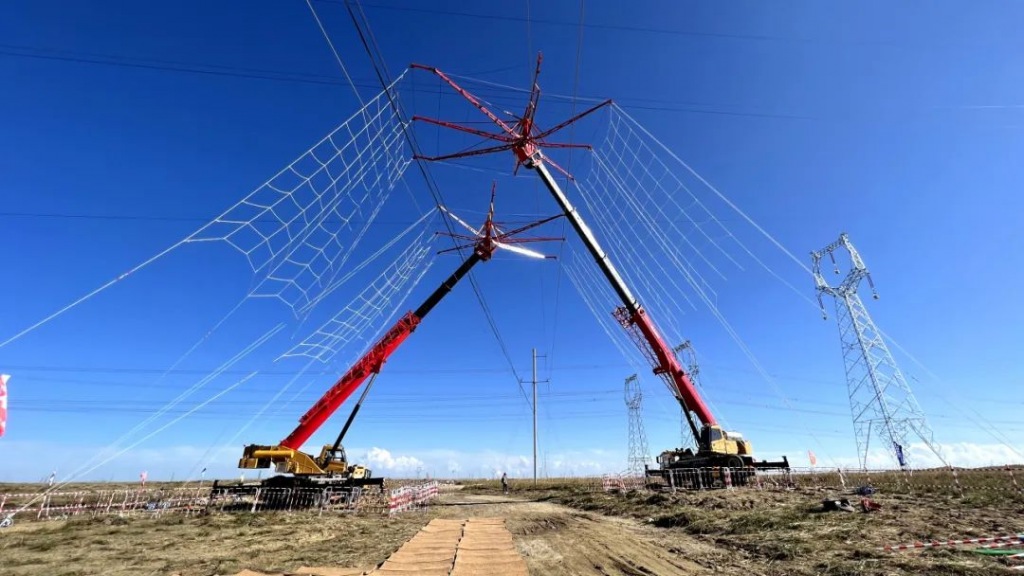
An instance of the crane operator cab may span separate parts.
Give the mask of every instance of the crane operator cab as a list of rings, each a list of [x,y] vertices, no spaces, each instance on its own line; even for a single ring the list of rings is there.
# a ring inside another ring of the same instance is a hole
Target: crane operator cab
[[[706,452],[723,455],[736,455],[745,456],[752,455],[752,447],[749,441],[745,440],[742,435],[736,432],[727,432],[717,425],[705,425],[701,431],[701,436],[699,444],[701,452]]]
[[[317,462],[326,473],[344,474],[353,479],[367,479],[371,477],[371,471],[367,468],[361,465],[348,466],[347,456],[344,447],[339,445],[336,450],[332,445],[324,445]]]

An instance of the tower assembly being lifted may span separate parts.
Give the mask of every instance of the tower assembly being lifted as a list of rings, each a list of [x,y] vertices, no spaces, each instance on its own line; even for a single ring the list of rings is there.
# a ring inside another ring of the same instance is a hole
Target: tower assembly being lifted
[[[910,464],[906,450],[910,436],[918,436],[941,461],[946,463],[922,410],[857,292],[862,279],[866,279],[875,299],[879,299],[870,274],[861,257],[844,231],[838,239],[819,251],[811,253],[818,300],[825,320],[827,316],[822,299],[823,293],[834,298],[859,461],[862,468],[866,468],[872,434],[881,441],[887,452],[901,468],[907,468]],[[841,274],[834,253],[844,249],[849,254],[850,270],[841,282],[833,286],[826,281],[821,271],[821,259],[827,255],[831,262],[835,274]]]
[[[275,445],[252,444],[245,447],[238,467],[242,469],[263,469],[272,467],[283,475],[274,476],[256,485],[233,486],[223,490],[225,495],[232,497],[255,493],[263,487],[318,487],[342,490],[382,484],[382,478],[372,478],[371,471],[360,465],[354,465],[349,462],[342,442],[379,374],[390,357],[416,329],[428,315],[478,263],[489,261],[499,249],[538,259],[553,258],[523,247],[523,244],[559,240],[563,238],[519,237],[524,233],[562,216],[557,214],[513,229],[495,220],[495,185],[492,184],[490,204],[485,221],[480,228],[473,227],[442,206],[445,213],[466,230],[469,234],[437,233],[454,238],[457,246],[438,252],[443,253],[472,250],[462,263],[418,308],[405,314],[374,344],[349,369],[300,419],[296,428],[284,439]],[[300,451],[304,444],[365,381],[365,387],[334,443],[322,446],[319,457]]]
[[[639,378],[635,374],[625,379],[624,392],[624,398],[628,413],[628,448],[627,473],[632,476],[644,477],[650,459],[645,431],[643,426],[642,415],[642,400],[643,396]]]
[[[492,111],[475,96],[460,86],[449,76],[437,68],[412,63],[411,68],[424,70],[437,76],[489,119],[498,129],[491,132],[438,119],[413,116],[412,120],[427,123],[478,136],[495,145],[436,156],[415,155],[418,160],[441,161],[500,152],[512,152],[516,170],[521,166],[536,173],[555,201],[621,303],[612,313],[651,365],[653,373],[664,380],[682,407],[697,443],[695,451],[691,449],[663,452],[658,461],[661,468],[652,472],[659,477],[670,474],[672,470],[716,467],[765,469],[790,467],[787,458],[774,462],[754,460],[751,443],[737,433],[724,431],[695,387],[688,374],[646,310],[636,298],[589,227],[548,169],[549,165],[570,179],[571,175],[544,155],[544,149],[577,148],[590,149],[590,145],[553,142],[549,137],[605,106],[612,105],[609,99],[547,129],[540,129],[535,121],[540,95],[539,77],[541,58],[539,54],[526,109],[521,117],[509,114],[508,123]]]

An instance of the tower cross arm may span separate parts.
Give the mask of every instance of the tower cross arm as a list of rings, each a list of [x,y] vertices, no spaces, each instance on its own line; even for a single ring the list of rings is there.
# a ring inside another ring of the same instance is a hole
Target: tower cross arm
[[[508,150],[513,150],[514,144],[505,144],[502,145],[474,150],[437,156],[414,155],[414,159],[420,159],[430,161],[440,161],[471,156],[481,155]]]
[[[499,118],[487,108],[474,96],[456,83],[442,71],[436,68],[414,63],[409,68],[425,70],[436,75],[444,81],[490,119],[505,132],[512,137],[517,137],[518,135],[515,130]]]
[[[540,139],[544,138],[587,116],[603,107],[611,105],[613,102],[610,98],[568,119],[551,128],[541,132],[534,137]]]
[[[479,136],[485,138],[505,142],[511,142],[511,137],[499,134],[496,134],[476,129],[445,121],[416,115],[412,117],[412,121],[420,121],[455,130]]]

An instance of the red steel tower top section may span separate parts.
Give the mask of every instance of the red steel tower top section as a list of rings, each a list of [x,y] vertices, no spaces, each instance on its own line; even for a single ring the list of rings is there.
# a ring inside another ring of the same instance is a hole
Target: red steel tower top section
[[[486,107],[472,94],[457,84],[447,75],[436,68],[413,63],[410,68],[426,70],[438,76],[486,116],[499,128],[499,132],[490,132],[446,121],[419,116],[413,116],[413,121],[420,121],[471,134],[499,143],[493,146],[469,151],[432,157],[424,156],[415,156],[421,159],[433,161],[480,155],[509,150],[515,154],[517,160],[515,171],[521,164],[529,164],[538,160],[537,153],[542,148],[577,148],[590,149],[590,145],[551,142],[546,139],[557,132],[612,102],[607,100],[572,117],[551,128],[543,130],[536,125],[535,118],[541,90],[537,81],[542,61],[542,54],[538,53],[537,63],[534,75],[529,99],[523,114],[510,124],[500,118]],[[545,156],[544,161],[568,177],[573,178],[568,172]]]
[[[498,144],[478,149],[433,157],[419,156],[415,158],[434,161],[487,154],[509,150],[516,155],[516,172],[521,164],[537,172],[623,304],[614,314],[629,332],[652,365],[654,373],[666,381],[683,407],[696,439],[699,433],[690,415],[691,411],[705,425],[714,425],[717,421],[701,397],[673,351],[664,340],[653,321],[636,299],[584,220],[547,169],[549,164],[571,179],[572,175],[542,154],[543,148],[592,148],[585,144],[559,143],[547,141],[548,137],[599,109],[610,104],[611,100],[605,101],[545,130],[538,127],[535,120],[540,94],[538,79],[542,58],[539,53],[529,98],[524,113],[510,123],[503,120],[481,103],[479,99],[457,84],[447,75],[436,68],[415,64],[411,68],[426,70],[436,75],[447,83],[498,127],[499,132],[490,132],[437,119],[414,116],[413,121],[420,121],[475,135]]]

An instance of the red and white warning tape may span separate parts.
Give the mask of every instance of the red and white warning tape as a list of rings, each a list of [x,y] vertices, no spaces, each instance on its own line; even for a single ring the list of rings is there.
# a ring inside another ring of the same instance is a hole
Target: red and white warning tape
[[[388,504],[388,512],[390,516],[415,507],[422,506],[439,495],[439,488],[437,482],[430,482],[421,485],[413,486],[408,486],[392,490],[389,495]]]
[[[984,545],[977,547],[980,549],[994,549],[1014,547],[1019,547],[1024,545],[1024,538],[1021,539],[1003,542],[993,544],[989,545]]]
[[[978,538],[940,541],[935,540],[928,542],[915,542],[911,544],[895,545],[887,545],[880,548],[884,550],[891,551],[961,545],[976,544],[983,544],[1000,542],[1004,543],[992,547],[999,547],[1024,543],[1024,534]]]

